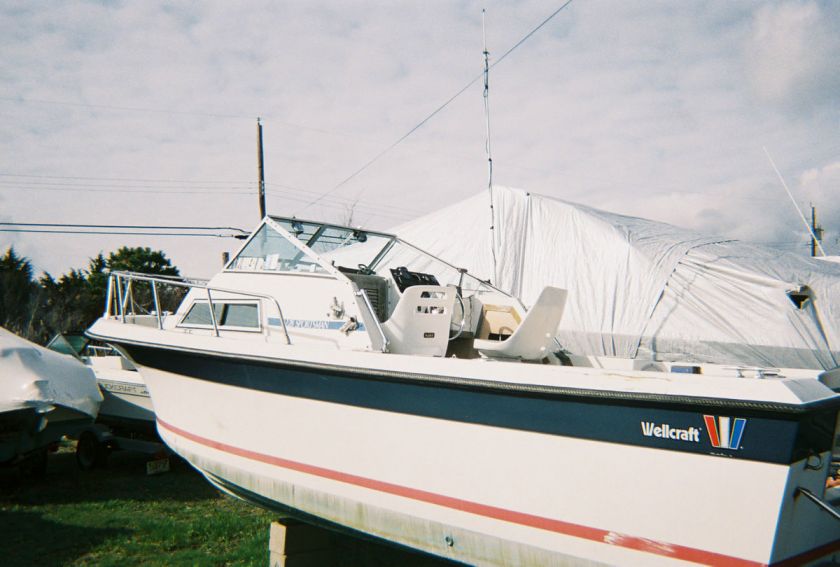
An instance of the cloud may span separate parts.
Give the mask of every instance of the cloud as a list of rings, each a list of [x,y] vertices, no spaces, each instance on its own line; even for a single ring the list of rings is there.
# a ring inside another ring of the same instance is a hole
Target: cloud
[[[0,177],[0,215],[19,222],[118,222],[130,224],[253,226],[257,218],[255,136],[257,115],[264,118],[269,212],[339,221],[359,195],[354,221],[384,229],[485,189],[487,181],[482,85],[476,84],[415,133],[341,188],[335,186],[382,151],[481,72],[481,8],[486,6],[488,47],[494,62],[554,9],[536,0],[393,3],[362,0],[336,3],[255,1],[192,4],[64,2],[45,10],[6,3],[0,9],[0,111],[4,116],[0,146],[0,172],[34,177]],[[594,0],[572,4],[491,71],[491,118],[495,182],[544,194],[720,234],[762,241],[791,238],[780,226],[800,230],[761,148],[768,146],[789,181],[834,164],[840,140],[836,77],[838,10],[828,3],[755,4],[712,2],[621,3]],[[186,274],[209,275],[217,268],[221,251],[234,249],[238,242],[206,239],[21,236],[19,242],[39,266],[56,273],[84,265],[90,256],[129,243],[165,249]],[[835,221],[828,206],[818,202],[826,226]],[[89,190],[113,187],[112,194]]]
[[[747,76],[756,95],[761,99],[784,106],[814,106],[833,100],[840,85],[840,37],[837,33],[836,21],[840,13],[836,4],[809,2],[787,2],[762,5],[754,14],[751,33],[745,43],[745,54],[747,65]]]

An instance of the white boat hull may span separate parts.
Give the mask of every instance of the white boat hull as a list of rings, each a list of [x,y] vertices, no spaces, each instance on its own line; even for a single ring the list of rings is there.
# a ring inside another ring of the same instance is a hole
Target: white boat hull
[[[249,501],[285,510],[460,561],[488,565],[565,564],[569,561],[630,565],[689,563],[749,565],[772,564],[818,547],[825,554],[840,546],[836,525],[823,519],[824,512],[792,495],[796,486],[821,494],[826,470],[808,470],[804,462],[773,463],[650,448],[472,423],[279,394],[140,367],[156,404],[159,432],[166,443],[202,471],[212,482]]]
[[[122,356],[98,356],[89,358],[87,363],[93,370],[96,375],[97,383],[103,395],[103,401],[99,409],[98,421],[107,425],[116,431],[134,434],[155,434],[155,416],[152,401],[145,383],[138,371],[125,369]]]

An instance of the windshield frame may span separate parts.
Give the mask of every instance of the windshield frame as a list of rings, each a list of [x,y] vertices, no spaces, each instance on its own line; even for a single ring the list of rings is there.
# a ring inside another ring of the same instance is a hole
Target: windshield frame
[[[300,219],[294,217],[266,216],[225,267],[223,271],[238,273],[242,271],[231,268],[240,254],[248,245],[261,228],[266,225],[289,241],[303,255],[307,256],[325,270],[326,273],[308,273],[300,275],[319,277],[332,277],[349,281],[347,275],[334,264],[322,257],[322,253],[311,248],[318,243],[318,239],[328,230],[347,231],[352,234],[346,241],[361,243],[365,241],[359,238],[360,235],[377,237],[385,239],[385,243],[373,256],[367,268],[374,270],[396,245],[403,245],[445,266],[462,274],[461,279],[468,278],[483,287],[511,298],[521,305],[521,301],[513,295],[498,288],[488,281],[479,278],[468,271],[424,250],[394,234],[333,223],[329,223]],[[281,223],[308,225],[315,228],[311,236],[305,241],[286,229]],[[296,274],[293,272],[270,272],[262,271],[248,273],[278,274]]]
[[[265,227],[276,232],[298,250],[297,258],[304,256],[317,263],[326,273],[308,273],[304,275],[320,277],[338,277],[346,279],[345,275],[331,262],[322,257],[322,253],[312,249],[328,231],[348,232],[348,235],[336,249],[343,247],[347,243],[362,243],[366,241],[368,236],[384,239],[384,243],[371,257],[371,262],[375,261],[392,247],[397,238],[392,234],[336,224],[305,220],[292,217],[266,216],[263,220],[249,236],[223,268],[223,272],[235,273],[286,274],[296,274],[291,272],[256,270],[242,270],[234,267],[242,252],[246,250],[257,235]],[[303,240],[296,234],[291,232],[280,223],[291,225],[298,224],[302,226],[313,228],[312,234]]]

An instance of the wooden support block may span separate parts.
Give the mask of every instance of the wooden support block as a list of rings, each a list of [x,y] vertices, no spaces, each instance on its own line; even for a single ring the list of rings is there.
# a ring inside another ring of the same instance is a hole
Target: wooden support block
[[[352,565],[399,566],[427,567],[448,565],[447,561],[397,548],[385,546],[374,541],[359,539],[346,534],[338,533],[288,518],[272,522],[270,527],[269,556],[269,567],[336,567]]]
[[[329,548],[334,546],[334,535],[331,531],[291,519],[285,519],[281,521],[276,521],[271,523],[269,548],[273,551],[279,551],[287,555]]]

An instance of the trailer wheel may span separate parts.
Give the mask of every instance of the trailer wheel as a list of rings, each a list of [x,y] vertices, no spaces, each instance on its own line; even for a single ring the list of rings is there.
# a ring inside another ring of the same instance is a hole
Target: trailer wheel
[[[90,431],[84,431],[79,438],[76,449],[76,458],[79,468],[83,470],[90,470],[94,468],[101,468],[106,465],[108,454],[108,449],[106,445],[100,442],[96,435]]]

